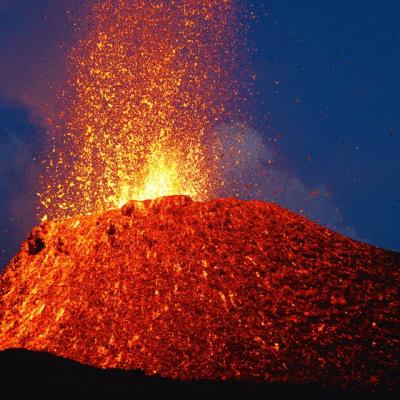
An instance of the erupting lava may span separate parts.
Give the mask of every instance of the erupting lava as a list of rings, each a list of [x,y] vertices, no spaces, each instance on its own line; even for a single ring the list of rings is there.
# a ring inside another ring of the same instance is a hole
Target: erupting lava
[[[41,203],[50,217],[62,219],[69,216],[87,214],[119,207],[131,199],[143,199],[175,194],[186,194],[197,199],[207,199],[213,184],[212,168],[204,159],[204,135],[207,130],[230,116],[239,93],[239,83],[235,78],[237,29],[239,25],[236,7],[231,0],[136,1],[124,0],[105,0],[95,5],[87,20],[88,32],[71,53],[70,88],[61,100],[64,109],[61,120],[54,134],[54,153],[49,161],[47,174],[43,178],[45,188],[41,194]]]
[[[324,384],[357,388],[392,387],[399,383],[398,368],[399,255],[345,238],[275,205],[256,201],[225,200],[194,201],[208,198],[219,177],[206,162],[204,141],[207,130],[238,113],[239,83],[234,79],[238,20],[236,7],[231,0],[132,1],[128,0],[105,0],[94,5],[88,32],[71,53],[70,93],[65,96],[63,118],[54,134],[54,158],[49,159],[49,172],[41,198],[48,215],[59,222],[44,222],[36,228],[0,277],[0,349],[19,348],[45,351],[91,365],[106,368],[139,369],[148,373],[183,379],[234,379]],[[191,195],[162,197],[155,200],[135,201],[173,194]]]

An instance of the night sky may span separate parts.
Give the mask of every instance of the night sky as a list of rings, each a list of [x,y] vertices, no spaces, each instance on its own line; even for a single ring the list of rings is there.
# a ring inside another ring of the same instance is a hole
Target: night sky
[[[260,16],[251,24],[248,38],[257,50],[251,53],[252,67],[256,76],[254,91],[258,93],[253,99],[252,121],[247,121],[248,138],[245,176],[261,188],[257,196],[280,204],[356,239],[389,249],[400,250],[400,52],[400,30],[398,26],[399,0],[285,0],[269,0],[261,2],[244,2]],[[90,2],[81,0],[0,0],[0,269],[5,266],[29,231],[38,222],[35,212],[37,205],[38,177],[42,169],[40,159],[48,148],[46,119],[54,114],[56,94],[65,83],[66,54],[76,38],[75,16],[85,13]],[[267,175],[260,173],[254,159],[260,157],[274,160]],[[236,131],[236,124],[221,128],[223,133]],[[242,197],[252,197],[252,193],[244,192]]]

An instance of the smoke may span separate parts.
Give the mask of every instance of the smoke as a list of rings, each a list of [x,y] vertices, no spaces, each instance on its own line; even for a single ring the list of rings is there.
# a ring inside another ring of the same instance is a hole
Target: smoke
[[[40,146],[40,136],[39,132],[29,119],[29,115],[25,109],[9,107],[0,104],[0,202],[1,206],[0,221],[0,271],[17,252],[21,242],[25,239],[30,229],[37,224],[36,210],[37,204],[36,194],[40,169],[40,164],[37,158]]]
[[[83,14],[93,1],[84,2],[72,0],[45,0],[38,2],[27,0],[0,0],[0,11],[4,27],[0,32],[0,94],[25,104],[40,117],[52,117],[56,112],[56,98],[66,79],[67,52],[79,33],[70,20],[77,20],[71,14]],[[262,135],[243,122],[220,125],[213,134],[220,138],[216,151],[217,160],[211,160],[219,174],[216,196],[237,196],[245,199],[256,198],[277,203],[347,235],[354,236],[354,230],[344,224],[341,212],[336,206],[326,186],[310,187],[297,176],[277,167],[275,152],[264,143]],[[15,252],[31,227],[36,224],[36,195],[40,164],[34,160],[39,150],[32,145],[40,134],[33,128],[28,116],[19,110],[14,110],[17,119],[25,121],[25,124],[7,123],[0,110],[0,202],[2,209],[0,216],[0,266],[5,264]],[[14,131],[7,131],[7,126],[18,126]]]
[[[83,14],[93,1],[61,0],[43,0],[39,1],[25,0],[0,0],[0,18],[1,22],[0,31],[0,94],[9,98],[14,99],[30,107],[39,117],[52,118],[59,112],[56,105],[58,95],[64,86],[67,78],[66,73],[67,55],[78,34],[78,27],[72,22],[76,15]]]
[[[217,146],[213,145],[214,160],[212,160],[218,173],[219,181],[214,195],[224,197],[236,197],[244,199],[258,199],[276,203],[304,216],[333,230],[354,238],[356,233],[353,227],[345,224],[341,210],[336,205],[328,187],[324,183],[312,188],[304,182],[301,178],[275,166],[277,164],[276,155],[273,150],[266,145],[261,134],[257,132],[246,123],[237,122],[219,125],[210,136],[213,143],[217,137]]]
[[[15,2],[15,0],[1,0],[0,3],[0,12],[4,11],[5,10]]]

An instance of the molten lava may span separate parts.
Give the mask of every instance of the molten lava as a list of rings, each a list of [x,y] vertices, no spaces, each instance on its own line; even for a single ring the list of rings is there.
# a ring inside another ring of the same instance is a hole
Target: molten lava
[[[239,95],[236,57],[237,31],[240,27],[236,7],[231,0],[138,1],[118,0],[105,0],[97,3],[86,19],[87,32],[70,54],[71,61],[69,85],[60,100],[62,110],[61,121],[55,121],[54,146],[43,181],[44,189],[40,195],[45,212],[53,219],[92,213],[115,208],[132,199],[143,199],[175,194],[185,194],[197,199],[207,199],[214,183],[212,166],[207,164],[204,155],[204,134],[211,127],[239,112],[234,105]]]
[[[84,363],[105,368],[138,369],[172,378],[251,379],[270,382],[309,382],[354,388],[383,386],[390,387],[399,383],[398,335],[399,317],[400,256],[341,236],[273,204],[226,199],[200,203],[182,195],[141,202],[129,202],[122,209],[85,217],[77,217],[59,222],[45,222],[35,229],[1,276],[0,287],[0,349],[21,348],[46,351]]]
[[[232,0],[206,0],[156,1],[104,0],[96,3],[88,20],[87,32],[71,53],[70,88],[62,98],[63,108],[62,119],[55,122],[53,155],[49,160],[41,201],[48,215],[60,222],[44,222],[34,230],[0,278],[0,349],[19,348],[45,351],[91,365],[106,368],[139,369],[151,374],[184,379],[245,379],[272,382],[316,382],[335,386],[358,387],[394,386],[400,382],[394,372],[398,367],[399,255],[345,238],[275,205],[257,201],[217,200],[201,203],[184,196],[163,197],[155,200],[131,201],[182,193],[197,199],[207,199],[219,177],[206,160],[213,159],[213,144],[206,159],[204,141],[206,131],[240,111],[235,106],[240,90],[235,78],[237,33],[236,7]]]

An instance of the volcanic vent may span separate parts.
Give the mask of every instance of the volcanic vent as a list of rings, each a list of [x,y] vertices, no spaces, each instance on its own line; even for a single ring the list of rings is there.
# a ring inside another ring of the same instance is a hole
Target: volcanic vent
[[[356,242],[326,229],[276,205],[262,202],[222,199],[199,204],[184,196],[172,196],[149,201],[127,203],[122,209],[95,215],[69,219],[59,223],[45,222],[35,229],[1,277],[1,306],[0,349],[21,348],[46,351],[88,364],[105,368],[140,369],[152,374],[185,379],[246,379],[271,382],[317,382],[335,386],[356,387],[393,386],[399,383],[394,371],[398,368],[398,319],[399,255]]]

